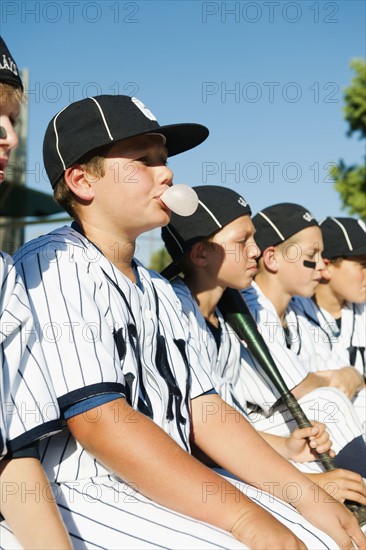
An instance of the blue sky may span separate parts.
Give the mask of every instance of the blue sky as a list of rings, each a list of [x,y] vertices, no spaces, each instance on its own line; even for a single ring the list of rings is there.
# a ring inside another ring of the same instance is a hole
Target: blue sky
[[[119,1],[13,1],[3,0],[1,4],[1,32],[19,66],[29,68],[30,78],[27,185],[43,191],[49,191],[49,184],[42,170],[42,142],[45,129],[51,117],[69,102],[100,93],[123,93],[136,96],[150,108],[161,124],[180,122],[199,122],[209,126],[210,135],[206,142],[196,149],[173,158],[169,164],[175,174],[175,183],[225,185],[241,192],[251,205],[254,212],[273,203],[285,201],[302,203],[318,218],[328,215],[344,215],[339,197],[327,175],[327,167],[342,158],[348,163],[360,163],[364,146],[356,137],[348,138],[342,111],[342,89],[350,83],[353,73],[348,64],[353,57],[365,57],[365,1],[323,1],[301,0],[289,2],[283,0],[253,1]],[[147,262],[151,251],[159,247],[159,231],[155,231],[149,240],[141,239],[137,256]],[[27,229],[27,239],[47,230],[49,226]]]

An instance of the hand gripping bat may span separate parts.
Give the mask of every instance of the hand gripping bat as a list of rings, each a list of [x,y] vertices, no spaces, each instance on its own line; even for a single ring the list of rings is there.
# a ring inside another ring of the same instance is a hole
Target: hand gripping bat
[[[280,372],[271,355],[267,345],[259,331],[256,323],[242,295],[239,291],[232,289],[226,289],[218,305],[218,307],[227,323],[234,330],[238,337],[246,343],[249,351],[275,386],[279,393],[283,402],[290,412],[298,426],[301,428],[313,426],[312,425],[295,397],[288,388]],[[366,525],[366,507],[357,503],[346,501],[346,506],[353,512],[361,526]],[[328,452],[322,453],[318,453],[314,451],[326,471],[337,469],[334,461],[330,456]]]

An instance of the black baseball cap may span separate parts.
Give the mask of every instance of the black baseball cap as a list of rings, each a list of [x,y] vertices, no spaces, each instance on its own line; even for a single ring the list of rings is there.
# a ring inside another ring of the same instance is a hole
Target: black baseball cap
[[[8,84],[16,88],[20,88],[23,92],[23,85],[20,77],[18,68],[4,41],[2,37],[0,37],[0,82],[3,83]]]
[[[323,258],[330,259],[340,257],[350,257],[366,255],[366,230],[364,222],[350,217],[328,217],[320,222],[324,244],[324,249],[322,254]]]
[[[251,210],[249,205],[243,197],[235,191],[225,187],[217,186],[197,186],[192,188],[197,193],[199,201],[197,210],[191,216],[185,217],[180,216],[172,212],[170,223],[166,226],[162,228],[161,234],[166,248],[173,260],[171,264],[163,270],[162,275],[167,278],[170,279],[179,273],[180,269],[177,263],[192,247],[197,242],[213,235],[218,231],[236,219],[242,216],[251,214]]]
[[[207,138],[209,131],[205,126],[199,124],[187,123],[160,126],[155,117],[147,107],[137,98],[123,95],[100,95],[93,97],[89,97],[66,106],[53,117],[48,126],[45,134],[43,146],[43,153],[45,168],[53,188],[66,169],[77,162],[94,149],[122,140],[147,134],[159,134],[164,137],[169,157],[197,146]]]
[[[252,219],[256,231],[255,238],[257,244],[262,251],[271,246],[275,246],[286,240],[298,232],[308,227],[319,225],[313,215],[305,208],[300,205],[292,203],[280,203],[268,207],[258,212]]]

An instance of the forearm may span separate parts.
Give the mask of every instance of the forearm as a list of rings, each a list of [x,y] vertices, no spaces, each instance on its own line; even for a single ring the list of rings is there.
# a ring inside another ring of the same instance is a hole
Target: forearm
[[[364,379],[360,373],[353,367],[349,366],[346,366],[339,369],[319,371],[318,375],[322,378],[327,386],[338,388],[342,391],[351,399],[361,390],[365,387]]]
[[[53,499],[52,492],[47,478],[39,461],[34,458],[19,458],[0,462],[1,504],[0,502],[1,512],[15,535],[24,548],[36,548],[40,550],[60,549],[66,550],[72,547],[67,531],[63,523],[56,504]]]
[[[194,432],[194,438],[196,445],[221,466],[245,481],[275,495],[280,498],[289,502],[296,507],[296,497],[301,493],[308,491],[312,484],[305,476],[274,450],[242,416],[225,403],[216,394],[192,400],[192,413]],[[212,410],[212,414],[207,415],[207,410]]]
[[[291,458],[289,455],[288,449],[285,442],[285,438],[281,436],[277,436],[266,432],[257,432],[265,442],[269,445],[278,453],[287,460]]]
[[[157,425],[147,417],[131,408],[124,399],[118,399],[113,402],[113,414],[110,413],[110,403],[100,406],[101,413],[97,422],[89,423],[82,418],[86,415],[79,415],[68,422],[69,429],[84,448],[106,467],[147,497],[160,504],[181,513],[209,523],[226,530],[230,530],[237,516],[246,507],[257,506],[231,484],[202,464],[185,451]]]
[[[294,398],[299,399],[309,393],[316,388],[321,387],[328,386],[324,377],[321,376],[319,371],[319,373],[309,373],[303,381],[290,391],[296,397]]]

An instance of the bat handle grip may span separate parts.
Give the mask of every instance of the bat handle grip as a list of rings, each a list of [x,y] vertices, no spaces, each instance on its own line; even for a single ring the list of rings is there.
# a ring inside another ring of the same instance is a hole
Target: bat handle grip
[[[295,397],[289,392],[282,396],[282,397],[285,404],[299,427],[299,428],[310,427],[313,425],[308,419],[305,414]],[[318,453],[315,450],[314,452],[326,471],[334,470],[337,467],[334,461],[331,457],[328,452]]]

